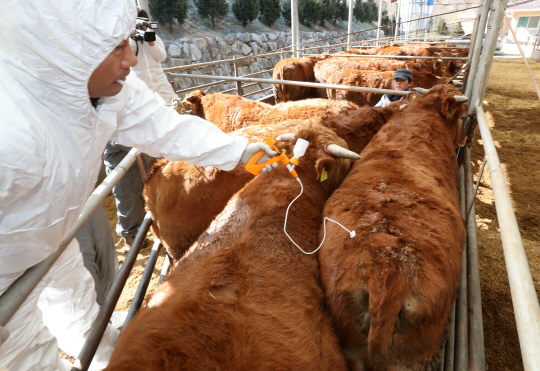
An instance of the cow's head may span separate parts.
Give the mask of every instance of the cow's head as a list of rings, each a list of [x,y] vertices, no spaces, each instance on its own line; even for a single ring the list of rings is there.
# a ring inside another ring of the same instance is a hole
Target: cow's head
[[[452,85],[436,85],[430,89],[414,88],[414,90],[424,96],[424,100],[430,100],[439,109],[439,113],[444,117],[452,134],[453,141],[454,145],[462,147],[466,144],[467,138],[463,125],[463,121],[467,115],[468,107],[466,103],[469,99],[465,96],[461,95],[461,93],[457,88]]]
[[[205,119],[203,104],[202,106],[202,98],[208,94],[205,92],[200,90],[196,90],[188,95],[183,99],[182,104],[183,111],[191,111],[191,114],[198,116]]]
[[[283,141],[290,142],[290,148],[293,149],[297,139],[301,138],[308,141],[309,145],[304,156],[302,157],[300,167],[305,166],[313,166],[315,169],[315,178],[328,184],[329,189],[334,189],[339,185],[350,169],[353,160],[361,158],[358,154],[347,149],[347,145],[345,141],[337,136],[333,130],[316,124],[311,124],[300,129],[295,133],[289,133],[280,135],[277,139]]]

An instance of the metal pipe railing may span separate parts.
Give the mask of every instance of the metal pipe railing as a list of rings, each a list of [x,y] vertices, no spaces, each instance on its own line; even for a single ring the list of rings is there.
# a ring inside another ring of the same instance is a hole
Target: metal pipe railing
[[[520,345],[525,371],[540,370],[540,308],[525,251],[508,189],[502,168],[483,108],[478,104],[476,107],[480,132],[485,153],[488,158],[488,165],[496,207],[497,216],[502,242],[509,281]]]
[[[105,331],[112,314],[135,262],[142,245],[146,237],[146,235],[152,223],[151,213],[147,212],[131,247],[119,271],[115,276],[113,283],[101,308],[90,330],[86,341],[75,362],[71,371],[86,371],[89,367]]]
[[[26,270],[0,297],[0,326],[5,326],[41,280],[46,274],[80,230],[89,219],[98,206],[108,195],[121,178],[135,161],[138,153],[138,149],[132,148],[120,163],[116,167],[105,179],[101,185],[97,187],[87,200],[77,221],[64,238],[56,251],[43,261]]]
[[[402,91],[386,89],[371,88],[329,84],[325,84],[306,82],[302,82],[286,80],[263,79],[249,78],[202,75],[180,74],[175,74],[171,73],[171,75],[182,77],[189,77],[205,79],[222,79],[232,81],[238,81],[251,82],[264,83],[277,84],[290,85],[311,87],[327,89],[333,89],[346,90],[369,93],[383,94],[387,94],[405,96],[410,92],[408,91]]]
[[[467,61],[469,58],[459,57],[450,57],[428,56],[417,56],[385,55],[373,55],[345,54],[339,55],[332,55],[332,57],[341,58],[339,57],[344,57],[367,58],[380,58],[403,59],[431,59],[452,60],[458,60]]]
[[[269,88],[266,88],[253,92],[246,94],[242,95],[245,97],[246,97],[258,94],[272,89],[272,87],[267,87]]]

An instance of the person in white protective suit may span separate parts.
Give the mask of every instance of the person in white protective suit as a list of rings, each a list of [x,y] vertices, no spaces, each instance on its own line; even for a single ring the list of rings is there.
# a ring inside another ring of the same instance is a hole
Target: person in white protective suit
[[[136,14],[134,2],[130,0],[90,0],[68,1],[36,0],[2,0],[0,4],[0,14],[8,21],[0,29],[0,189],[0,295],[29,268],[42,261],[55,251],[64,237],[76,221],[96,182],[102,153],[108,140],[135,147],[153,156],[185,161],[202,166],[212,165],[224,170],[232,170],[240,160],[244,163],[260,149],[272,154],[272,150],[262,143],[248,144],[245,139],[229,137],[212,124],[198,117],[181,115],[166,107],[142,81],[128,71],[136,62],[127,40],[133,29]],[[74,357],[78,355],[99,309],[92,277],[85,267],[75,238],[4,328],[0,328],[0,368],[12,371],[38,370],[53,371],[69,369],[59,358],[58,347]],[[90,369],[100,369],[106,366],[119,332],[109,324]],[[96,110],[90,102],[90,97],[101,97]],[[125,80],[125,88],[117,80]]]
[[[136,76],[146,83],[149,87],[161,97],[167,105],[171,105],[173,99],[178,97],[166,77],[160,64],[166,59],[167,55],[164,44],[160,37],[156,33],[154,42],[136,41],[130,38],[130,45],[138,60],[137,65],[132,68]],[[144,9],[139,9],[137,16],[148,19],[148,15]],[[147,27],[143,26],[139,28],[143,31],[147,31]]]

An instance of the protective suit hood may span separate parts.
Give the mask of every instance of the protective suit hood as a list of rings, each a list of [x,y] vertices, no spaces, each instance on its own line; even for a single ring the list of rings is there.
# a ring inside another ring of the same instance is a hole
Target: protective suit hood
[[[0,29],[0,110],[2,117],[0,124],[0,151],[2,158],[0,166],[0,234],[4,236],[0,269],[4,273],[13,272],[14,276],[45,258],[53,252],[78,217],[85,201],[92,190],[99,170],[99,159],[112,128],[107,133],[98,123],[98,116],[91,104],[87,85],[91,74],[116,46],[128,37],[134,28],[136,13],[134,2],[129,0],[91,0],[69,1],[35,0],[2,0],[0,4],[0,13],[5,21]]]
[[[133,1],[119,0],[89,0],[67,1],[37,0],[33,1],[3,0],[0,4],[0,13],[5,21],[0,29],[0,64],[10,73],[17,76],[26,75],[32,88],[29,93],[43,102],[46,95],[46,107],[57,115],[80,124],[92,125],[92,121],[80,119],[93,113],[89,100],[88,81],[92,73],[114,48],[129,36],[134,27],[136,15],[136,9]],[[76,116],[75,111],[81,116]]]

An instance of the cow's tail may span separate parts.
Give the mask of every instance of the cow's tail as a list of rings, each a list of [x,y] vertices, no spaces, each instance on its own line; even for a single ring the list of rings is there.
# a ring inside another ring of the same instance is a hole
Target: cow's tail
[[[368,354],[372,364],[377,364],[379,359],[386,359],[385,355],[392,345],[392,340],[399,314],[403,307],[404,301],[407,295],[407,289],[405,280],[398,271],[388,275],[390,268],[386,273],[370,280],[369,289],[369,299],[370,325],[368,337]]]

